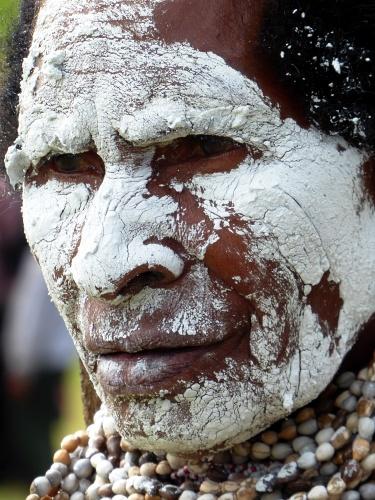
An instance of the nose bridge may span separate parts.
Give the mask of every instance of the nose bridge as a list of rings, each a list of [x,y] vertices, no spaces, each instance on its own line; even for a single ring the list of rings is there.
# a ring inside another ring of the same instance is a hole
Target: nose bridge
[[[137,268],[164,268],[177,277],[181,271],[181,261],[174,251],[157,242],[165,238],[173,237],[174,225],[172,214],[177,208],[176,203],[169,197],[146,196],[146,180],[136,180],[125,176],[121,178],[105,178],[88,209],[87,216],[81,234],[79,245],[71,266],[72,277],[79,288],[91,296],[99,296],[115,293],[118,283],[124,281],[124,276],[132,276]]]

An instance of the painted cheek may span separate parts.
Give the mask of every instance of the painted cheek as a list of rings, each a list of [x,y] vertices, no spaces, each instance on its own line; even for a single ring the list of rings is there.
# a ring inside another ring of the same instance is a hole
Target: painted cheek
[[[84,218],[85,210],[91,196],[90,189],[84,185],[64,185],[56,181],[51,181],[39,186],[32,182],[25,185],[23,192],[23,214],[25,231],[29,244],[41,267],[50,292],[60,312],[70,307],[74,301],[74,292],[75,288],[70,275],[70,266],[72,258],[80,237],[80,233]]]

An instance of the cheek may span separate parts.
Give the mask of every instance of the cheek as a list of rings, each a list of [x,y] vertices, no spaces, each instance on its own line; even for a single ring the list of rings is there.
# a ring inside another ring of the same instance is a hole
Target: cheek
[[[72,295],[72,284],[70,278],[70,266],[72,257],[79,240],[81,227],[83,223],[85,210],[90,199],[90,189],[84,185],[67,185],[52,180],[42,185],[38,186],[32,182],[24,186],[23,195],[23,214],[25,233],[29,244],[40,265],[50,293],[60,311],[67,307],[67,302]]]

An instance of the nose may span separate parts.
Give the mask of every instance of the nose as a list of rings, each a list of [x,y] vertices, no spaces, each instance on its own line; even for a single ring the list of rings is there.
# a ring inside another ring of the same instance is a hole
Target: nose
[[[133,256],[129,264],[129,270],[114,286],[113,292],[102,294],[102,298],[109,299],[114,299],[120,295],[124,296],[137,294],[145,287],[156,287],[170,283],[174,281],[183,274],[184,266],[184,261],[178,254],[163,243],[158,244],[143,244],[143,252]]]
[[[174,216],[177,208],[175,202],[168,197],[158,198],[143,197],[144,185],[147,181],[124,177],[120,178],[110,178],[104,179],[89,208],[80,230],[76,253],[72,261],[70,271],[74,282],[78,288],[88,296],[106,299],[113,299],[118,296],[138,293],[144,287],[155,287],[168,284],[180,277],[185,268],[184,252],[175,240],[176,233]]]

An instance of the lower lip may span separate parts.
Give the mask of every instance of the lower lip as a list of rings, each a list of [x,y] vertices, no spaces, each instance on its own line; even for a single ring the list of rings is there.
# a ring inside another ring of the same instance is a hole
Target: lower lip
[[[203,376],[212,379],[215,373],[221,370],[226,365],[226,358],[236,358],[246,356],[249,360],[249,349],[243,349],[240,345],[244,339],[249,346],[248,335],[242,334],[233,336],[217,344],[207,346],[188,348],[154,350],[131,354],[127,353],[118,353],[99,356],[97,374],[100,384],[106,392],[118,396],[152,396],[159,395],[161,390],[172,394],[175,393],[181,383],[197,380]]]

